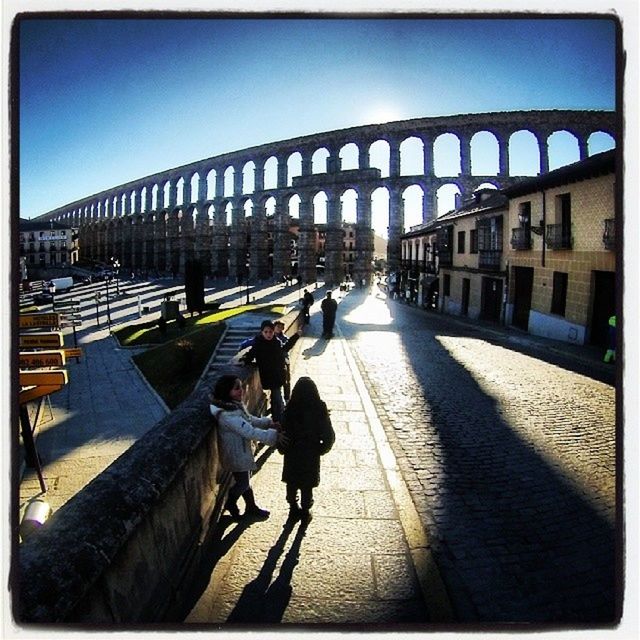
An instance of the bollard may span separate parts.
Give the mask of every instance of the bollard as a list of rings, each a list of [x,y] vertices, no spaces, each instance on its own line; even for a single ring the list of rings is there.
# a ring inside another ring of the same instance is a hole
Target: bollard
[[[24,539],[40,528],[47,520],[51,513],[51,508],[48,502],[43,499],[35,499],[28,504],[19,529],[20,536]]]

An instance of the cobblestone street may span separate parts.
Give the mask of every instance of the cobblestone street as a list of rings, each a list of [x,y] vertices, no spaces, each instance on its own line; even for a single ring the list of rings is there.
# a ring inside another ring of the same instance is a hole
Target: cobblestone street
[[[607,622],[614,618],[616,517],[615,454],[615,389],[606,374],[566,367],[561,355],[531,344],[498,327],[493,330],[391,301],[375,287],[369,296],[357,291],[344,297],[339,308],[339,325],[353,352],[430,539],[432,547],[459,621],[572,623]]]

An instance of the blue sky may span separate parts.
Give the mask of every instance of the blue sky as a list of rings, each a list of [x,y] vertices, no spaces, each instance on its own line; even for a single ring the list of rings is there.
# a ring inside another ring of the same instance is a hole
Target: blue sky
[[[287,19],[96,19],[23,20],[20,28],[19,71],[20,216],[31,217],[108,188],[175,166],[238,149],[312,133],[382,121],[452,114],[523,109],[615,109],[615,25],[607,19]]]

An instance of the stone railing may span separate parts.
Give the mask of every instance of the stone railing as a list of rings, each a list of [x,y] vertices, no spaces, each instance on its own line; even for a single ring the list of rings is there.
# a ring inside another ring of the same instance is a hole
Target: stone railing
[[[204,542],[215,527],[221,511],[226,487],[218,459],[215,423],[208,411],[208,393],[221,373],[232,373],[245,380],[247,387],[246,401],[250,411],[259,414],[265,402],[255,367],[249,368],[231,362],[223,368],[211,371],[189,398],[135,443],[121,456],[53,515],[42,528],[19,546],[14,574],[13,610],[16,623],[22,625],[44,624],[127,625],[171,620],[171,611],[181,611],[181,599],[197,570]],[[287,334],[296,331],[302,320],[297,309],[286,316]]]

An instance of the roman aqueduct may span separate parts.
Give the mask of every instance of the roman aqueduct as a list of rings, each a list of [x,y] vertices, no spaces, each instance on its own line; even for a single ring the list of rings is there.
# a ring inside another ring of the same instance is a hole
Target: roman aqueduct
[[[342,280],[342,196],[351,189],[356,195],[355,278],[370,280],[373,250],[372,193],[381,188],[388,194],[388,269],[395,270],[400,264],[400,237],[404,230],[404,190],[417,186],[422,192],[422,222],[429,222],[437,213],[437,191],[444,185],[455,185],[463,198],[485,183],[501,189],[524,177],[509,174],[509,141],[515,133],[527,131],[537,144],[540,174],[549,170],[548,140],[556,132],[567,132],[575,137],[580,159],[588,156],[589,136],[598,132],[617,140],[616,113],[608,111],[551,111],[500,112],[421,118],[331,131],[275,142],[219,155],[176,167],[105,190],[39,216],[37,220],[53,220],[79,228],[80,256],[107,263],[114,256],[125,270],[152,269],[183,274],[186,260],[199,259],[206,275],[244,277],[248,259],[250,279],[259,281],[288,274],[291,268],[289,231],[292,203],[296,203],[299,221],[298,272],[305,283],[316,280],[315,231],[315,198],[322,192],[326,197],[325,279],[334,284]],[[494,175],[475,175],[471,168],[471,140],[478,133],[493,135],[498,166]],[[439,177],[434,170],[434,144],[443,135],[455,136],[459,147],[459,174]],[[408,141],[418,142],[422,156],[421,171],[408,176],[402,169],[402,146]],[[388,160],[387,167],[372,166],[370,148],[381,141],[386,145]],[[344,150],[350,147],[357,160],[355,168],[343,168]],[[273,246],[271,258],[268,243],[267,210],[273,211]],[[266,167],[276,175],[275,184],[265,184]]]

